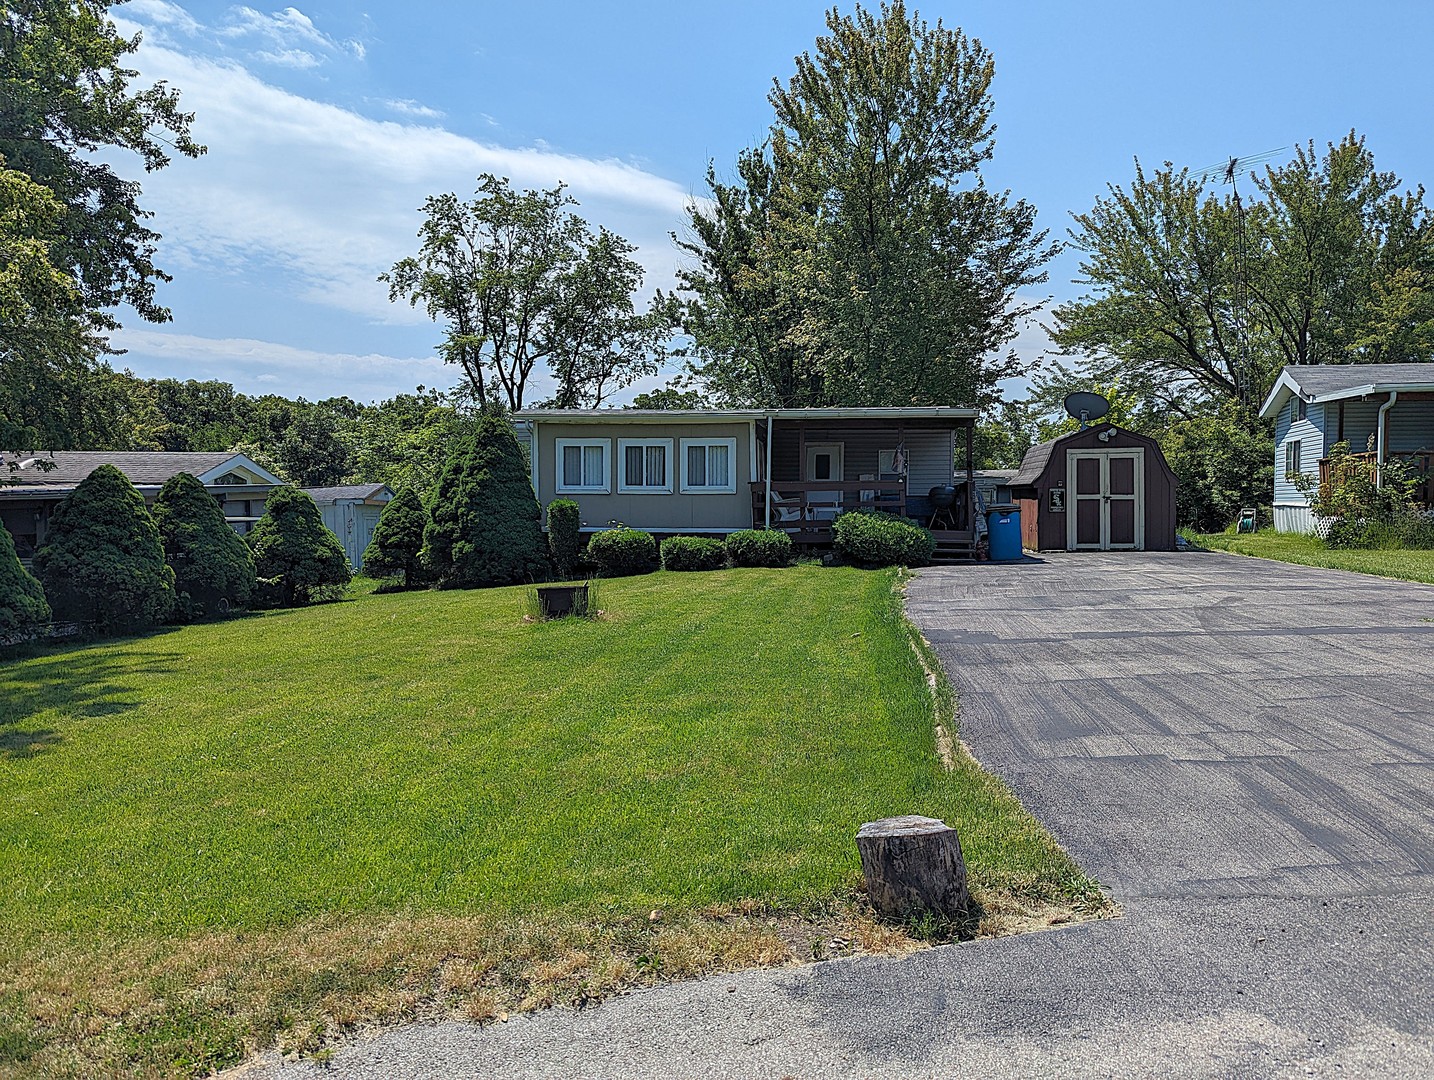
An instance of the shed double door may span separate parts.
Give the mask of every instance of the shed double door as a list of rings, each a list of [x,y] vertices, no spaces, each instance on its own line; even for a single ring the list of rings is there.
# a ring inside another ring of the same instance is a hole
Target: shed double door
[[[1144,550],[1144,450],[1070,451],[1067,456],[1067,486],[1073,504],[1067,512],[1068,550]]]

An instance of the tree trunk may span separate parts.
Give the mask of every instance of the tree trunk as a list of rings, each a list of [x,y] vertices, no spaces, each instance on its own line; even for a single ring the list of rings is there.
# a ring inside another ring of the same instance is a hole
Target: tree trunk
[[[954,920],[963,918],[971,907],[964,861],[957,831],[938,820],[919,816],[901,816],[863,824],[856,840],[871,902],[879,917],[902,920],[929,913]]]

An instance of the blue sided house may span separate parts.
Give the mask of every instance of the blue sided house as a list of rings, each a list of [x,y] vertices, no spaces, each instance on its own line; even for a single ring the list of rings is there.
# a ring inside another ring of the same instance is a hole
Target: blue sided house
[[[1275,420],[1275,473],[1273,497],[1274,526],[1278,531],[1308,533],[1317,531],[1308,496],[1301,492],[1295,478],[1305,475],[1323,486],[1329,483],[1329,454],[1335,443],[1346,442],[1357,461],[1378,480],[1382,465],[1394,459],[1404,462],[1421,481],[1415,497],[1426,506],[1434,502],[1434,490],[1431,486],[1431,461],[1434,457],[1434,363],[1285,366],[1260,411],[1260,417]]]

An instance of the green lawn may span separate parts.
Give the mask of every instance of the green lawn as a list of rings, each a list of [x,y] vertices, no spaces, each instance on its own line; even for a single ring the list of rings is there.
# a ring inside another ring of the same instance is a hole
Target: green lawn
[[[548,963],[565,928],[644,927],[647,913],[794,912],[840,909],[860,881],[853,836],[862,821],[905,812],[941,817],[959,828],[974,884],[988,902],[1095,901],[1094,888],[1000,784],[962,757],[948,771],[935,752],[932,704],[890,574],[807,566],[604,581],[601,621],[524,622],[523,590],[364,595],[340,604],[253,616],[102,644],[42,651],[0,665],[0,999],[0,1059],[41,1073],[204,1070],[303,1023],[325,1025],[396,1012],[373,998],[398,986],[433,992],[414,972],[465,952],[438,940],[456,933],[488,959],[463,989],[480,990],[504,948],[475,939],[538,925],[550,936],[533,954]],[[337,933],[358,954],[361,942],[386,941],[382,958],[348,970],[312,943]],[[438,946],[409,959],[391,942],[421,925]],[[235,965],[292,973],[272,979],[224,971],[224,955]],[[78,1025],[44,1017],[67,1008],[90,1020]],[[122,1040],[104,1025],[112,1013],[128,1033]],[[316,970],[336,986],[321,992],[311,985]],[[352,1016],[331,1006],[343,990]],[[610,971],[595,986],[625,981]]]
[[[1193,534],[1192,539],[1203,547],[1309,566],[1355,571],[1380,576],[1434,584],[1434,550],[1371,550],[1331,549],[1316,537],[1263,530],[1254,534]]]

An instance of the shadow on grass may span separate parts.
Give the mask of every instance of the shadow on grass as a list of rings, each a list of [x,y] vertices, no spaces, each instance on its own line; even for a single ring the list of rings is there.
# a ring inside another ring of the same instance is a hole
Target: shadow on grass
[[[0,756],[11,759],[27,758],[62,741],[62,733],[52,730],[17,731],[12,729],[49,710],[71,717],[106,717],[138,708],[144,700],[143,683],[147,676],[171,673],[182,658],[181,653],[162,651],[126,651],[118,654],[90,643],[56,651],[52,649],[0,666]]]

